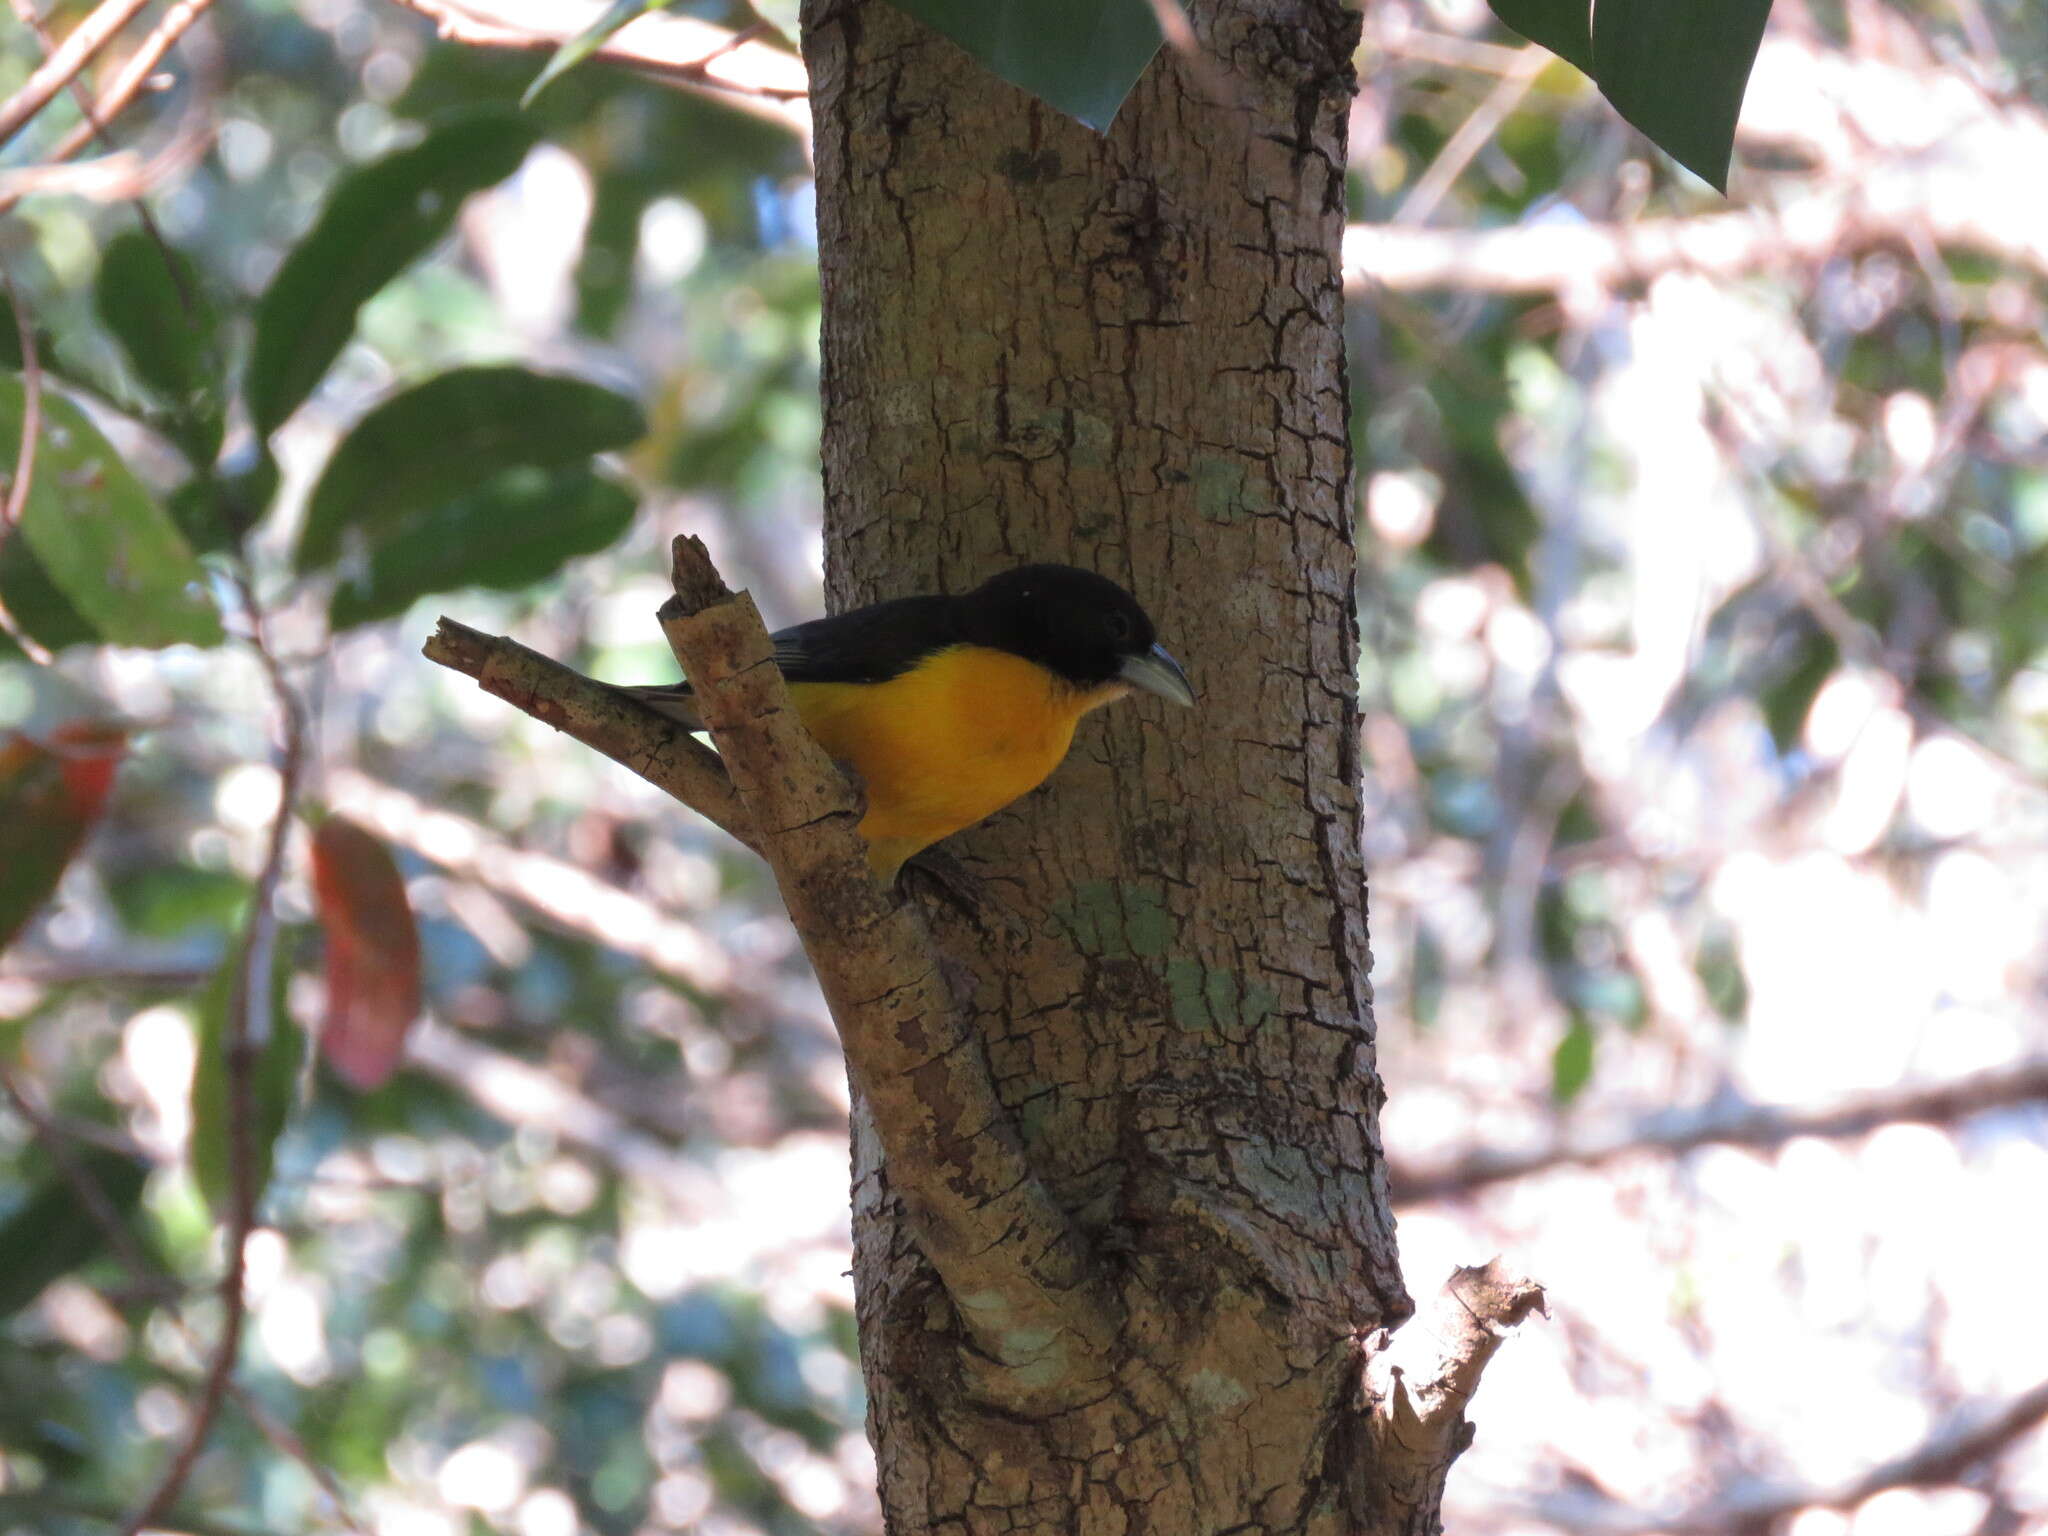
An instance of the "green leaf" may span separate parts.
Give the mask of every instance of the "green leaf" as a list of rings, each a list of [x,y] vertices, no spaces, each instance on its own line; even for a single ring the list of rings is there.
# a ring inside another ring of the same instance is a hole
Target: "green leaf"
[[[1616,110],[1682,164],[1724,193],[1739,109],[1770,11],[1770,0],[1599,0],[1593,11],[1592,39],[1595,78]]]
[[[1590,76],[1595,73],[1590,0],[1488,0],[1495,17],[1523,37],[1550,50]]]
[[[197,1056],[190,1094],[191,1120],[190,1158],[194,1178],[217,1220],[228,1220],[232,1206],[229,1070],[226,1046],[229,1008],[241,955],[237,944],[218,971],[200,1003]],[[268,1037],[258,1045],[251,1076],[249,1148],[252,1160],[252,1187],[259,1202],[270,1176],[275,1143],[289,1116],[305,1046],[303,1033],[290,1017],[285,1004],[297,931],[287,930],[278,934],[272,958]]]
[[[103,253],[95,287],[95,305],[100,319],[122,347],[138,379],[168,407],[172,416],[171,435],[195,468],[210,464],[218,453],[224,432],[224,362],[219,343],[219,321],[192,262],[137,229],[116,235]]]
[[[250,894],[250,882],[236,875],[180,862],[146,864],[107,884],[107,894],[129,935],[152,940],[178,940],[197,934],[219,936],[237,927]]]
[[[1575,1014],[1569,1027],[1553,1052],[1552,1069],[1552,1094],[1557,1103],[1568,1103],[1582,1091],[1592,1077],[1595,1049],[1594,1032],[1585,1016]]]
[[[9,1318],[36,1299],[48,1285],[98,1256],[109,1239],[68,1179],[54,1168],[38,1182],[32,1194],[0,1226],[0,1251],[9,1257],[0,1267],[0,1319]],[[93,1146],[71,1148],[69,1153],[81,1174],[95,1184],[118,1216],[125,1219],[140,1197],[149,1166],[126,1153]]]
[[[55,586],[22,537],[8,537],[0,542],[0,601],[29,636],[54,653],[74,644],[98,643],[102,638]],[[16,653],[11,641],[0,636],[0,656]]]
[[[1724,193],[1738,111],[1769,13],[1770,0],[1574,0],[1488,0],[1497,18],[1520,35],[1553,51],[1595,79],[1614,109],[1675,159]]]
[[[667,8],[675,0],[615,0],[584,30],[560,45],[522,95],[521,107],[528,106],[547,85],[587,58],[627,24],[646,13]]]
[[[23,359],[18,321],[11,299],[4,290],[0,290],[0,367],[18,371],[23,365]]]
[[[1162,39],[1150,0],[893,0],[897,7],[944,34],[995,74],[1099,132],[1105,132],[1122,103],[1158,50]]]
[[[231,471],[206,469],[170,492],[165,503],[171,518],[195,551],[205,554],[234,548],[262,517],[275,494],[280,480],[278,465],[258,439],[259,452],[248,456],[247,461]]]
[[[78,407],[45,387],[42,398],[42,424],[31,489],[18,531],[50,580],[85,622],[111,643],[148,647],[185,643],[212,645],[223,639],[219,618],[206,592],[204,571],[172,521],[147,493],[105,438]],[[0,376],[0,444],[20,442],[26,389],[18,376]]]
[[[310,497],[294,563],[302,573],[332,564],[342,553],[346,535],[359,529],[374,547],[420,518],[504,471],[518,467],[559,468],[632,442],[646,431],[639,407],[627,397],[582,380],[534,373],[514,366],[463,368],[446,372],[383,402],[361,420],[335,450]]]
[[[538,128],[514,113],[491,108],[448,118],[419,143],[353,171],[338,183],[312,229],[289,254],[255,308],[255,336],[245,390],[259,435],[267,437],[306,399],[352,335],[361,305],[450,231],[463,199],[514,172],[537,141]]]
[[[478,490],[424,511],[378,544],[362,574],[338,587],[330,608],[329,625],[334,631],[398,614],[419,596],[473,585],[513,591],[546,578],[572,558],[608,547],[630,526],[637,502],[631,490],[585,467],[555,471],[522,466],[505,472]]]

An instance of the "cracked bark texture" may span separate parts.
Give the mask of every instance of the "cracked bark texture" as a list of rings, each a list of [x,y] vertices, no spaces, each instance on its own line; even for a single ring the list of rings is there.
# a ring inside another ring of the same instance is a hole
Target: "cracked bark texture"
[[[806,0],[805,39],[815,110],[821,253],[828,590],[837,608],[916,591],[960,590],[1024,560],[1068,560],[1123,580],[1145,604],[1202,694],[1192,713],[1140,699],[1095,713],[1049,785],[947,845],[987,882],[1000,916],[979,930],[935,908],[942,943],[975,977],[967,1007],[1034,1169],[1084,1233],[1124,1319],[1108,1385],[1025,1412],[990,1404],[958,1310],[914,1242],[862,1106],[855,1106],[855,1270],[864,1363],[888,1529],[909,1533],[1353,1532],[1372,1525],[1360,1428],[1361,1341],[1413,1310],[1399,1279],[1380,1148],[1359,817],[1348,399],[1341,332],[1344,133],[1358,18],[1333,0],[1197,0],[1191,18],[1213,68],[1161,57],[1103,138],[999,82],[937,35],[878,0]]]

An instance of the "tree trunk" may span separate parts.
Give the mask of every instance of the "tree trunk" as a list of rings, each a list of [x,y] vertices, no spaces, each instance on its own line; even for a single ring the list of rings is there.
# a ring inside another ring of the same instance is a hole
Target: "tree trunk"
[[[1350,455],[1339,255],[1356,16],[1332,0],[1200,0],[1192,17],[1207,66],[1162,55],[1103,138],[989,76],[949,43],[879,0],[809,0],[804,37],[815,111],[822,265],[827,582],[836,607],[922,590],[960,590],[1024,560],[1068,560],[1123,580],[1145,604],[1202,695],[1192,713],[1144,697],[1092,715],[1048,786],[950,844],[990,885],[996,913],[982,928],[935,911],[942,945],[974,974],[970,1011],[1031,1167],[1076,1224],[1118,1324],[1100,1376],[997,1391],[959,1316],[1001,1298],[950,1296],[926,1261],[859,1105],[855,1129],[855,1285],[883,1504],[892,1532],[1168,1533],[1390,1529],[1361,1428],[1361,1346],[1412,1310],[1398,1274],[1378,1128],[1359,809]]]

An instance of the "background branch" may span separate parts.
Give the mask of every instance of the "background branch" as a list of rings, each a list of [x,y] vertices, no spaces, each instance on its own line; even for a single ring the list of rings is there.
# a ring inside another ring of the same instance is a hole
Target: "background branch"
[[[86,67],[114,36],[148,5],[149,0],[106,0],[80,23],[31,75],[15,93],[0,105],[0,146],[4,146]]]
[[[2048,1418],[2048,1381],[1998,1405],[1965,1410],[1915,1448],[1833,1488],[1747,1492],[1668,1516],[1644,1516],[1594,1492],[1576,1491],[1545,1500],[1532,1512],[1548,1523],[1590,1536],[1724,1536],[1769,1530],[1791,1516],[1810,1508],[1851,1510],[1890,1488],[1950,1486],[1971,1470],[1995,1458]]]
[[[624,67],[680,88],[711,93],[731,107],[779,124],[809,142],[808,78],[800,58],[762,41],[741,39],[731,30],[684,16],[648,13],[623,27],[591,54],[593,60]],[[442,39],[470,46],[548,55],[579,34],[596,13],[593,8],[524,3],[520,0],[393,0],[431,21]]]
[[[1801,1136],[1852,1137],[1891,1123],[1947,1124],[1978,1113],[2030,1103],[2048,1103],[2048,1059],[2035,1059],[1985,1071],[1947,1083],[1887,1089],[1821,1107],[1740,1105],[1691,1110],[1657,1116],[1654,1121],[1611,1136],[1516,1153],[1480,1149],[1437,1168],[1397,1164],[1391,1171],[1393,1200],[1404,1205],[1442,1199],[1561,1167],[1593,1167],[1637,1153],[1681,1154],[1709,1144],[1771,1148]]]

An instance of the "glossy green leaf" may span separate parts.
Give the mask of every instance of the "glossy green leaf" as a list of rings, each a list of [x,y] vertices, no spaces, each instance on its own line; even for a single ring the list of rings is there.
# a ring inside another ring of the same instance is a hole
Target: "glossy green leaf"
[[[0,950],[4,948],[53,893],[67,865],[99,817],[127,743],[124,733],[87,720],[60,726],[44,741],[17,734],[0,743]]]
[[[225,1222],[231,1212],[233,1192],[229,1068],[226,1046],[230,1004],[241,957],[238,943],[219,969],[199,1005],[197,1056],[190,1093],[191,1131],[189,1154],[194,1178],[216,1218]],[[304,1035],[286,1011],[294,933],[288,930],[278,935],[272,959],[266,1035],[257,1044],[251,1078],[249,1142],[253,1189],[258,1201],[269,1181],[275,1144],[289,1117],[305,1045]]]
[[[1099,132],[1104,131],[1163,42],[1150,0],[893,0],[898,7],[939,31],[1000,77]]]
[[[1683,165],[1725,193],[1737,116],[1769,13],[1770,0],[1599,0],[1488,0],[1492,11],[1504,24],[1587,72],[1620,114]]]
[[[513,591],[549,577],[570,559],[608,547],[630,526],[637,501],[630,490],[586,467],[552,471],[526,466],[507,471],[473,493],[426,510],[379,543],[361,574],[339,586],[330,608],[330,626],[336,630],[400,613],[419,596],[473,585]]]
[[[1595,1038],[1593,1030],[1584,1016],[1575,1014],[1569,1027],[1554,1049],[1552,1063],[1552,1095],[1558,1103],[1568,1103],[1582,1091],[1592,1076],[1595,1052]]]
[[[626,25],[648,12],[665,9],[674,0],[615,0],[582,31],[559,46],[523,94],[520,105],[527,106],[551,82],[586,59]]]
[[[371,551],[434,509],[517,467],[555,468],[578,464],[592,454],[624,446],[644,434],[645,422],[637,405],[625,396],[582,380],[534,373],[516,366],[453,369],[384,401],[361,420],[336,449],[311,495],[294,561],[301,572],[321,568],[338,559],[351,532],[365,536]]]
[[[25,1201],[0,1226],[0,1253],[8,1256],[0,1266],[0,1319],[10,1318],[37,1298],[48,1285],[100,1255],[111,1239],[63,1172],[51,1166]],[[94,1146],[77,1146],[68,1150],[78,1172],[99,1189],[116,1215],[124,1220],[139,1201],[149,1165],[125,1153]]]
[[[1592,33],[1595,78],[1618,112],[1686,167],[1724,193],[1740,105],[1769,14],[1771,0],[1602,0],[1594,7]]]
[[[267,437],[305,400],[349,340],[361,305],[449,232],[464,199],[515,171],[539,137],[536,126],[512,112],[490,109],[447,118],[421,142],[349,173],[334,189],[312,229],[289,254],[256,306],[254,343],[244,390],[259,433]]]
[[[219,452],[224,428],[224,363],[219,343],[219,320],[192,262],[134,228],[115,236],[102,255],[94,296],[98,316],[122,347],[138,379],[170,410],[171,435],[194,466],[208,466]]]
[[[44,572],[82,619],[110,643],[157,647],[183,642],[210,646],[223,639],[219,618],[205,590],[205,573],[173,523],[80,408],[45,387],[42,398],[42,424],[30,493],[16,537],[24,539]],[[0,376],[0,443],[19,443],[26,392],[18,376]]]
[[[1591,0],[1488,0],[1495,17],[1523,37],[1546,48],[1590,75],[1594,75],[1594,56],[1591,23]]]

